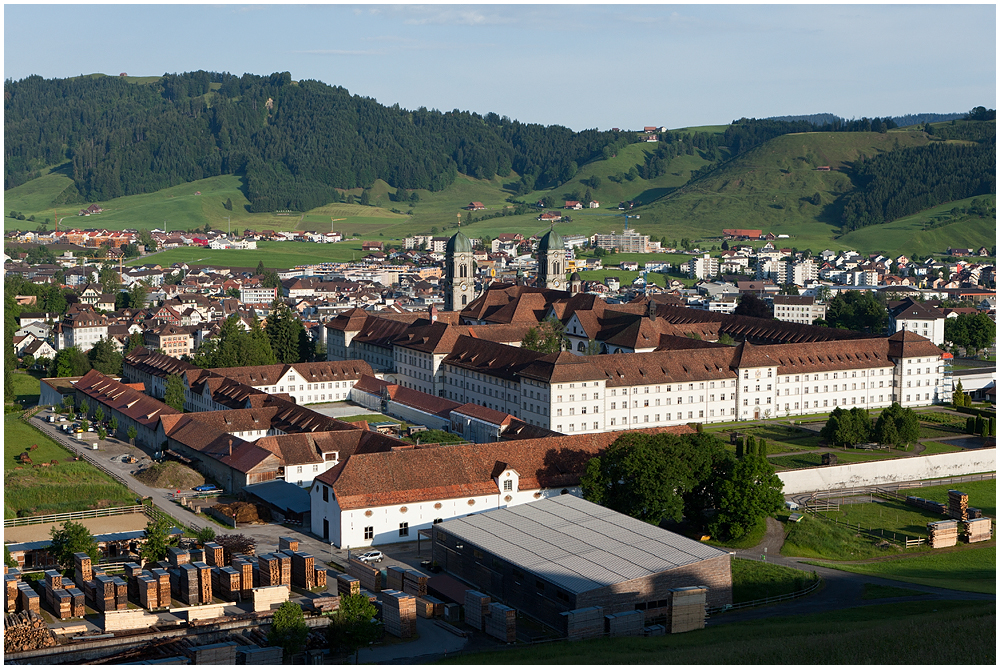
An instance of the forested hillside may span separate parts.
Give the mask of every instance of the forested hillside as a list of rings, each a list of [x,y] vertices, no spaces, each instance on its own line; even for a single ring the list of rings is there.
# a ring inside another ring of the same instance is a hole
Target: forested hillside
[[[551,187],[572,178],[581,164],[610,155],[618,148],[636,140],[634,133],[587,131],[575,132],[563,127],[520,123],[499,115],[392,108],[317,81],[292,82],[289,73],[236,76],[202,71],[165,77],[156,83],[140,86],[112,76],[48,80],[35,76],[17,82],[5,81],[5,189],[27,182],[46,167],[70,158],[74,187],[61,200],[104,201],[126,195],[150,192],[181,183],[222,174],[244,174],[252,211],[306,210],[338,199],[336,188],[368,187],[381,178],[396,188],[441,190],[453,182],[458,172],[485,179],[512,174],[526,175],[539,187]]]

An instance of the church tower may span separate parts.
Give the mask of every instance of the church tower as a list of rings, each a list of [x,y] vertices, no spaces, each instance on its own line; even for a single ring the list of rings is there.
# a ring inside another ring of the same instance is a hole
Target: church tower
[[[445,251],[446,255],[445,268],[444,295],[444,306],[446,311],[460,311],[473,301],[475,295],[474,286],[474,261],[471,240],[460,231],[448,240]]]
[[[566,290],[565,282],[566,264],[566,254],[563,239],[553,228],[541,238],[537,248],[538,273],[537,286],[557,290]]]

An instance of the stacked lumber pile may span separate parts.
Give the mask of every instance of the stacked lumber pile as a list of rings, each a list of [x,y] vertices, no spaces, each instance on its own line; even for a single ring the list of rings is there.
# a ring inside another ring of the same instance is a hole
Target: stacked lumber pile
[[[18,570],[14,569],[5,575],[5,590],[6,594],[5,613],[16,613],[19,599],[18,586],[20,575]]]
[[[425,598],[417,597],[416,600],[416,611],[418,616],[422,618],[429,619],[434,617],[434,605]]]
[[[314,568],[314,579],[315,587],[325,589],[327,588],[327,570],[325,566],[321,565],[316,565]]]
[[[280,584],[282,585],[291,586],[291,558],[289,555],[281,553],[275,553],[274,555],[279,561],[280,566],[279,573]]]
[[[929,543],[932,548],[939,548],[953,546],[957,544],[958,534],[958,520],[942,520],[928,523],[927,527],[929,535]]]
[[[664,625],[656,624],[645,627],[643,633],[644,636],[664,636],[666,633],[666,629]]]
[[[944,515],[948,513],[948,506],[942,503],[913,496],[906,496],[906,503],[913,506]]]
[[[75,581],[78,587],[83,588],[85,583],[92,581],[94,577],[93,574],[92,561],[90,557],[87,553],[80,552],[74,554],[74,567],[75,571],[74,576]]]
[[[17,584],[17,589],[19,593],[19,609],[22,611],[40,614],[40,598],[37,592],[27,583],[22,582]]]
[[[339,610],[340,598],[339,596],[327,596],[323,597],[317,597],[309,600],[309,604],[316,613],[325,613]]]
[[[209,604],[213,602],[213,594],[211,574],[212,567],[203,562],[197,562],[192,564],[198,571],[199,603],[205,604]]]
[[[514,643],[516,640],[516,611],[512,608],[499,603],[491,603],[489,606],[489,614],[486,620],[486,633],[495,638],[507,643]]]
[[[383,618],[384,627],[386,632],[399,638],[410,638],[416,634],[416,602],[414,596],[395,590],[382,590]]]
[[[20,652],[55,646],[56,642],[42,617],[38,614],[31,612],[22,612],[6,615],[4,622],[4,654]]]
[[[191,659],[193,664],[198,665],[210,664],[213,665],[236,665],[236,652],[237,644],[233,642],[227,643],[219,643],[207,645],[191,647],[188,654]]]
[[[170,547],[168,550],[168,560],[171,566],[176,567],[189,563],[191,560],[190,552],[176,547]]]
[[[279,542],[278,551],[290,551],[295,552],[299,550],[299,540],[289,537],[279,537]]]
[[[205,562],[211,566],[218,567],[225,566],[224,557],[224,550],[222,546],[217,543],[209,542],[204,545]]]
[[[428,576],[427,576],[416,570],[412,569],[408,569],[403,572],[402,592],[416,596],[425,596],[428,594],[427,587]]]
[[[340,596],[355,595],[360,594],[361,584],[359,579],[347,574],[337,574],[337,590]]]
[[[642,611],[632,611],[613,614],[609,614],[605,616],[605,630],[611,637],[632,636],[643,636],[645,625],[645,613]]]
[[[481,631],[485,630],[486,619],[489,611],[490,597],[480,592],[472,590],[466,590],[464,606],[466,624],[475,629]]]
[[[250,597],[250,592],[253,587],[253,564],[251,560],[243,556],[236,555],[232,557],[231,567],[240,573],[240,593],[242,598],[247,599]]]
[[[226,601],[237,601],[241,595],[241,573],[232,567],[222,567],[214,569],[213,574],[218,584],[217,591],[219,597]],[[216,585],[213,581],[213,589]]]
[[[72,617],[77,618],[83,617],[86,613],[86,599],[83,591],[78,588],[73,587],[65,589],[72,599]]]
[[[561,613],[566,619],[566,632],[568,640],[575,641],[601,637],[604,632],[604,608],[597,606],[573,610]]]
[[[348,565],[348,574],[358,579],[361,583],[361,587],[376,593],[383,589],[381,570],[358,560],[351,558]]]
[[[955,490],[948,490],[949,501],[948,508],[948,514],[951,518],[964,521],[968,519],[968,494]]]
[[[176,582],[177,586],[177,599],[186,605],[191,606],[200,604],[199,570],[192,564],[188,563],[180,565],[180,568],[177,572],[177,578],[171,580],[171,586]]]
[[[984,541],[988,541],[992,539],[992,522],[990,518],[985,517],[983,518],[970,519],[965,522],[965,538],[968,543],[974,543]]]
[[[445,603],[441,600],[431,596],[424,596],[422,599],[430,604],[433,608],[432,616],[438,618],[443,617],[445,609]]]
[[[290,551],[291,563],[291,583],[296,586],[309,590],[316,587],[316,574],[315,559],[309,554],[302,552],[294,551]]]
[[[138,593],[138,602],[145,610],[152,610],[158,608],[159,602],[159,589],[157,579],[149,574],[148,572],[144,572],[136,578],[136,586]]]
[[[237,650],[237,664],[246,665],[279,665],[283,663],[283,648],[269,646],[267,647],[242,647]]]
[[[169,572],[166,569],[158,568],[152,570],[153,577],[157,580],[158,586],[157,601],[158,607],[169,607],[171,604],[171,580]]]
[[[707,595],[707,588],[691,586],[682,588],[671,589],[670,624],[670,633],[680,633],[704,628],[705,622]]]
[[[257,556],[257,564],[259,575],[260,587],[272,586],[281,584],[281,560],[275,555],[270,553],[267,553]]]
[[[973,507],[968,507],[967,511],[968,513],[968,519],[972,520],[973,519],[978,519],[983,518],[983,515],[981,509]]]
[[[396,566],[389,566],[386,570],[386,582],[385,587],[388,589],[403,591],[403,576],[407,568]]]

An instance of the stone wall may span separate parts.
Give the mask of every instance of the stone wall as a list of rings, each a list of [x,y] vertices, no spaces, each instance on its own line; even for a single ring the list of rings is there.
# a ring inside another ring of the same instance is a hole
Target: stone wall
[[[984,448],[954,453],[894,459],[864,463],[837,465],[777,473],[784,484],[783,494],[791,494],[838,489],[848,487],[884,485],[910,481],[992,472],[996,471],[996,448]]]

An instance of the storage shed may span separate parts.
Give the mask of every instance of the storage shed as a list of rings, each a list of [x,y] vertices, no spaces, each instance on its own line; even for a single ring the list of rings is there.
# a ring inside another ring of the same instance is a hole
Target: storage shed
[[[707,586],[707,605],[713,607],[732,603],[732,582],[729,553],[657,527],[571,495],[566,495],[451,520],[432,526],[432,558],[447,572],[478,590],[564,633],[566,622],[563,612],[597,606],[607,614],[644,610],[647,622],[666,615],[673,589],[694,586]]]

